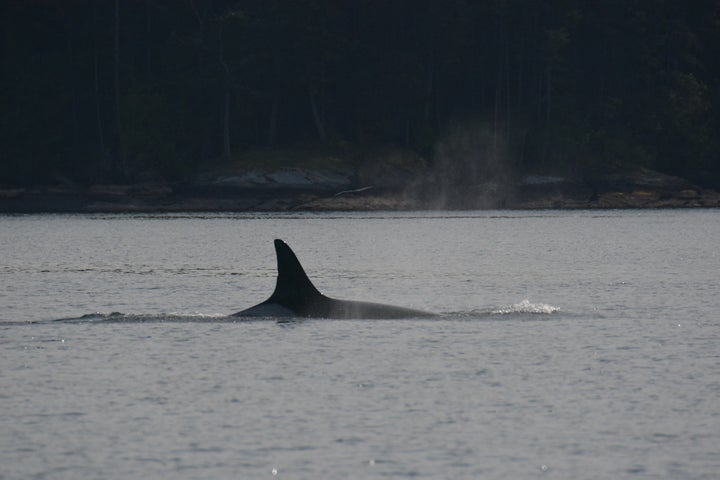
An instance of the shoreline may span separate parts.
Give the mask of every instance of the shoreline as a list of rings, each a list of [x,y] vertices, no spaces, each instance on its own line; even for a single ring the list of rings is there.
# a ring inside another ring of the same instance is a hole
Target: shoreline
[[[524,185],[489,191],[474,187],[456,187],[450,196],[417,188],[379,188],[368,186],[350,190],[338,191],[321,188],[291,188],[287,187],[203,189],[191,188],[185,185],[148,184],[142,185],[97,185],[85,188],[57,187],[40,187],[0,190],[0,214],[62,213],[162,213],[185,212],[265,212],[310,211],[457,210],[634,209],[693,208],[720,208],[720,195],[717,191],[697,188],[685,188],[676,191],[659,188],[594,189],[573,184],[561,185]]]
[[[202,174],[187,182],[78,186],[73,184],[0,189],[0,213],[109,213],[326,211],[491,210],[708,208],[720,208],[720,192],[700,187],[685,179],[645,169],[621,174],[608,174],[585,180],[552,175],[529,174],[511,179],[498,178],[481,183],[458,185],[449,184],[427,170],[388,166],[368,174],[359,175],[357,171],[346,168],[318,168],[236,169]]]

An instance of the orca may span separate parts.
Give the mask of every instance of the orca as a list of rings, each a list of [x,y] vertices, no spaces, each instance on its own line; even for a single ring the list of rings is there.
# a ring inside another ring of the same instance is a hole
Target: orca
[[[277,259],[277,276],[275,290],[269,298],[261,303],[231,315],[235,317],[294,317],[340,319],[390,319],[430,317],[435,315],[428,312],[407,308],[375,303],[334,299],[324,295],[312,284],[291,248],[283,240],[275,239],[274,243]]]

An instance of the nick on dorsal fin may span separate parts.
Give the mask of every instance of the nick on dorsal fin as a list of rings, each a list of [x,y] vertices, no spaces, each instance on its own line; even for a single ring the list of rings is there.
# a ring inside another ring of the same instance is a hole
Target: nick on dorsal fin
[[[277,257],[278,273],[274,292],[267,300],[248,309],[238,312],[233,315],[239,317],[285,317],[292,316],[314,318],[346,318],[369,319],[415,318],[433,316],[431,313],[406,308],[374,303],[333,299],[324,295],[317,290],[308,277],[294,253],[287,244],[277,238],[274,242]]]

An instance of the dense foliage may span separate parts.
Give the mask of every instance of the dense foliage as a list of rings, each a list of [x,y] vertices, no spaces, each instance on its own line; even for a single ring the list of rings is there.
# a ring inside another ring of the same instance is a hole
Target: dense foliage
[[[201,163],[232,158],[241,152],[268,146],[328,145],[399,145],[431,158],[460,131],[483,140],[477,162],[498,156],[516,171],[558,171],[588,174],[642,165],[718,186],[720,179],[720,3],[713,0],[608,0],[592,2],[565,0],[287,0],[147,0],[127,1],[69,0],[63,1],[11,0],[0,5],[3,36],[0,87],[0,184],[54,182],[63,179],[85,182],[184,178]]]

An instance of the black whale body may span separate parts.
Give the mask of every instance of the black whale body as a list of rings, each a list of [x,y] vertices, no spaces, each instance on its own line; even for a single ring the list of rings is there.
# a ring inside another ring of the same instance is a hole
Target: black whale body
[[[389,319],[430,317],[435,315],[431,313],[407,308],[375,303],[334,299],[326,296],[317,290],[308,277],[294,253],[287,244],[280,239],[276,239],[274,243],[277,256],[278,272],[275,289],[272,295],[262,303],[231,315],[237,317],[297,317],[343,319]]]

